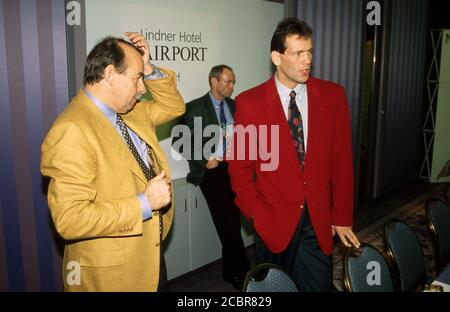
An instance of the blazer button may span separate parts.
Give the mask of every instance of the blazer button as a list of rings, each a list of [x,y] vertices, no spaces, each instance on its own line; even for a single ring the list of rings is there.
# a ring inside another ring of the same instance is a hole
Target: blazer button
[[[300,208],[303,209],[304,207],[303,203],[301,206],[300,204]]]
[[[303,183],[305,185],[307,185],[307,181],[305,179]]]

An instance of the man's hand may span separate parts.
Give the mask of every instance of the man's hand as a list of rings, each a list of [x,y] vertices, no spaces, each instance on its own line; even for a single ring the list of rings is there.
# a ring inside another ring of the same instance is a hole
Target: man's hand
[[[143,58],[144,66],[144,74],[147,75],[151,74],[153,72],[153,68],[151,66],[149,62],[150,58],[150,54],[149,45],[147,41],[140,33],[136,32],[125,32],[124,34],[128,37],[132,44],[142,51],[143,51],[142,60]]]
[[[354,233],[351,227],[340,226],[336,226],[332,225],[332,233],[333,237],[337,233],[339,237],[342,242],[346,247],[351,247],[350,243],[357,248],[361,247],[360,246],[360,243],[358,239]]]
[[[217,158],[213,157],[209,159],[206,165],[206,168],[209,169],[213,169],[217,167],[222,160],[222,159]]]
[[[157,176],[149,181],[144,191],[145,195],[149,201],[152,211],[155,211],[165,207],[170,203],[171,199],[171,187],[169,182],[165,178],[165,172],[163,171]]]

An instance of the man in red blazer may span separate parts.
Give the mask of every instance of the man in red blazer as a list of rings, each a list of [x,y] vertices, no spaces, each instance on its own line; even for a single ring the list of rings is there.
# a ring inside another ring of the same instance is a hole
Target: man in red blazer
[[[268,262],[277,264],[288,270],[301,291],[332,291],[331,255],[333,244],[333,237],[336,233],[346,246],[352,244],[359,247],[359,242],[352,230],[353,214],[353,180],[351,134],[349,110],[343,87],[328,81],[310,78],[312,58],[312,31],[309,25],[295,18],[288,18],[278,24],[271,41],[271,58],[277,69],[276,74],[264,83],[240,94],[236,99],[234,153],[228,163],[233,188],[237,195],[236,201],[245,216],[252,221],[257,234],[256,247],[257,263]],[[252,157],[252,145],[260,148],[266,143],[277,159],[269,159],[256,151],[256,157]],[[255,127],[257,135],[244,138],[237,133],[243,129],[248,130]],[[264,136],[261,132],[264,126],[278,131],[266,130],[273,135]],[[245,157],[238,156],[244,150]],[[262,138],[268,140],[262,143]]]

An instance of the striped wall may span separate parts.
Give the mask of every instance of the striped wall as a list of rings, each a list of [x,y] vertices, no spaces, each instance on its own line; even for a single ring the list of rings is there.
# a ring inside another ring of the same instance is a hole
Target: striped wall
[[[423,155],[422,128],[423,108],[424,74],[425,66],[424,62],[426,50],[428,0],[390,0],[389,5],[390,16],[388,18],[389,27],[387,51],[386,74],[383,84],[385,91],[383,102],[384,108],[384,126],[381,133],[380,159],[378,183],[375,192],[378,197],[412,181],[417,180]]]
[[[54,234],[45,195],[45,182],[39,173],[40,147],[42,140],[58,113],[62,111],[68,101],[67,68],[65,29],[65,13],[64,0],[0,0],[0,124],[3,128],[0,132],[0,209],[0,291],[51,291],[61,289],[61,257],[57,239]]]
[[[361,59],[363,42],[362,33],[362,28],[366,13],[361,0],[347,0],[343,1],[329,0],[298,0],[297,7],[297,17],[302,20],[306,21],[313,29],[313,39],[314,51],[312,76],[318,78],[332,81],[345,86],[347,99],[350,106],[354,153],[354,157],[357,153],[357,140],[359,125],[359,117],[361,93],[360,91],[362,75]]]

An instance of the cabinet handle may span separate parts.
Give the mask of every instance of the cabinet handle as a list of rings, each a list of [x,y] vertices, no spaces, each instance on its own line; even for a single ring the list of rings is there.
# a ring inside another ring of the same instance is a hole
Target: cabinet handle
[[[185,197],[184,202],[184,211],[187,212],[187,200]]]
[[[198,199],[197,195],[196,197],[195,195],[195,207],[197,210],[198,207],[198,203],[197,205]]]

